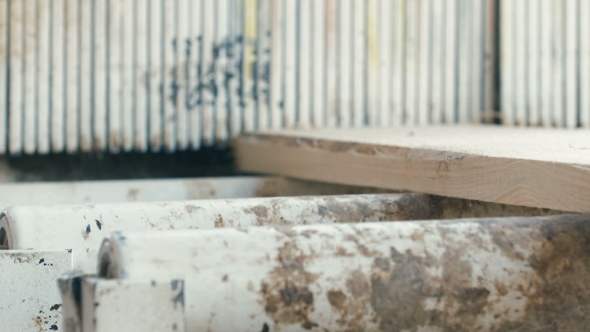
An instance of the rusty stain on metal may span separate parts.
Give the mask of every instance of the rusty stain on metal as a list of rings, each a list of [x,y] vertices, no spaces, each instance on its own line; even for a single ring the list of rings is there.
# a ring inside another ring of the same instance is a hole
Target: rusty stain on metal
[[[267,314],[276,321],[284,322],[286,324],[299,324],[306,329],[310,329],[319,326],[310,320],[307,315],[314,310],[313,304],[314,300],[313,293],[306,287],[317,279],[317,275],[309,273],[305,270],[304,265],[305,256],[291,243],[286,243],[283,247],[279,249],[277,259],[280,264],[271,272],[271,276],[268,281],[262,281],[261,286],[262,303]]]
[[[139,189],[137,188],[130,188],[128,192],[127,197],[128,201],[133,201],[137,200],[137,197],[139,193]]]
[[[232,310],[216,312],[216,325],[227,319],[227,315],[247,308],[254,314],[231,316],[241,323],[259,325],[268,324],[271,329],[292,329],[344,331],[583,331],[587,329],[587,314],[590,308],[590,215],[562,215],[539,218],[475,219],[427,222],[412,222],[262,227],[239,231],[228,229],[188,232],[163,238],[126,233],[124,246],[111,241],[111,254],[126,249],[126,255],[109,257],[118,271],[108,276],[130,278],[148,272],[161,277],[175,277],[198,265],[218,269],[220,278],[228,279],[210,289],[200,288],[194,292],[215,307],[231,306]],[[217,291],[244,291],[243,301],[214,297]],[[178,253],[181,248],[198,253],[179,258]],[[158,250],[144,251],[155,245],[159,248],[168,245],[169,253]],[[231,247],[216,245],[208,250],[213,242],[232,242]],[[146,262],[157,258],[161,264],[153,268]],[[246,266],[252,268],[248,273],[242,269]],[[207,237],[207,245],[199,243]]]
[[[363,253],[375,257],[370,274],[358,269],[351,270],[346,278],[346,288],[327,290],[326,295],[329,302],[340,314],[338,322],[344,330],[365,330],[367,321],[379,322],[379,331],[415,331],[425,328],[435,331],[453,330],[505,331],[525,328],[536,331],[547,329],[581,331],[587,328],[586,314],[590,308],[590,269],[590,229],[584,217],[561,217],[561,223],[539,223],[522,219],[509,224],[492,220],[479,222],[479,229],[471,235],[469,248],[476,246],[477,250],[505,256],[512,260],[524,260],[523,269],[516,278],[507,278],[513,283],[478,284],[476,275],[481,273],[473,263],[464,243],[456,243],[454,238],[460,234],[441,228],[441,236],[446,249],[440,258],[428,252],[415,253],[410,250],[401,252],[391,247],[389,255],[383,256],[379,253]],[[319,326],[306,315],[313,310],[314,294],[307,289],[317,279],[317,275],[306,271],[304,261],[314,259],[298,249],[294,242],[286,242],[277,259],[279,265],[261,285],[262,304],[273,319],[285,325],[299,323],[304,329]],[[427,243],[423,236],[428,232],[426,227],[411,234],[413,240]],[[531,236],[522,236],[521,228],[534,229],[534,241],[540,241],[530,248]],[[502,266],[483,266],[492,269]],[[573,312],[566,308],[579,308]],[[505,302],[514,300],[511,306]]]

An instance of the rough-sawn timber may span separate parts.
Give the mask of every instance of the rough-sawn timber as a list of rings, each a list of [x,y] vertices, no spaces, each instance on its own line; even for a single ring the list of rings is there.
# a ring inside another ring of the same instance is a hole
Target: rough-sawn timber
[[[404,190],[499,203],[590,213],[590,131],[576,130],[518,128],[483,126],[448,126],[444,127],[384,129],[372,128],[301,130],[285,130],[246,135],[236,139],[234,143],[237,163],[240,170],[248,172],[278,174],[291,177],[352,185],[372,186],[398,190]]]

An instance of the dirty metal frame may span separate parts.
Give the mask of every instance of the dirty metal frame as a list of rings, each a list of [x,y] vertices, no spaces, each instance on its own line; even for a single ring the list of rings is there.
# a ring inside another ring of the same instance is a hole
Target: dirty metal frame
[[[376,189],[331,185],[278,178],[256,178],[153,181],[116,181],[108,183],[89,183],[63,184],[61,190],[66,193],[92,192],[95,188],[114,189],[112,199],[119,197],[123,200],[130,198],[125,194],[132,188],[147,188],[146,193],[136,197],[147,202],[141,202],[63,205],[14,206],[7,209],[0,220],[0,242],[5,250],[0,250],[3,255],[10,255],[19,249],[38,248],[41,255],[54,250],[69,249],[70,258],[61,264],[63,272],[73,268],[88,273],[95,272],[99,247],[104,237],[115,231],[143,231],[151,229],[167,230],[172,229],[208,229],[224,227],[244,227],[264,225],[329,224],[345,222],[357,222],[511,216],[552,215],[561,212],[432,196],[422,194],[378,193]],[[58,296],[52,291],[55,283],[54,278],[36,277],[32,274],[10,287],[28,298],[48,298],[47,302],[61,303]],[[215,188],[217,197],[291,195],[293,197],[259,197],[232,199],[209,199],[186,201],[148,201],[161,198],[162,192],[151,190],[155,188],[165,188],[167,183],[172,184],[167,192],[176,195],[211,197],[210,188]],[[11,328],[17,330],[30,327],[35,321],[28,312],[38,312],[39,305],[31,303],[28,311],[15,315]],[[16,261],[2,270],[9,274],[17,277],[22,269]],[[58,184],[32,184],[23,186],[31,188],[58,188]],[[48,292],[36,290],[29,292],[29,283],[44,285]],[[187,183],[207,188],[207,190],[186,190]],[[91,196],[98,201],[109,197]],[[319,194],[330,194],[330,196],[314,196]],[[62,325],[59,321],[56,326],[61,329]],[[308,193],[314,195],[296,197]],[[351,193],[357,195],[333,195]],[[32,199],[29,203],[41,203]]]
[[[234,177],[165,179],[151,180],[82,181],[78,182],[4,183],[0,192],[0,208],[5,209],[11,206],[20,205],[41,205],[139,202],[156,201],[175,201],[209,199],[231,199],[253,197],[272,197],[314,195],[338,195],[388,192],[389,190],[315,182],[278,177],[252,176],[238,176]]]

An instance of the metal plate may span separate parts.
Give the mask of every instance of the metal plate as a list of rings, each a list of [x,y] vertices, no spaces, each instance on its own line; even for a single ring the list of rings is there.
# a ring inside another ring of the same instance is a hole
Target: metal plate
[[[58,276],[72,269],[73,261],[73,253],[69,250],[58,250],[54,251],[44,250],[37,251],[31,250],[2,250],[0,254],[0,285],[2,292],[0,299],[0,329],[4,331],[62,331],[62,303],[56,283]]]

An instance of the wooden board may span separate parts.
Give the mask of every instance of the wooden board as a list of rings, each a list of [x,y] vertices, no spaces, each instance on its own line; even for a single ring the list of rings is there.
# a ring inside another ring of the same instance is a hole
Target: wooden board
[[[499,203],[537,207],[577,212],[590,212],[590,132],[579,130],[518,128],[486,126],[448,126],[444,127],[387,129],[367,128],[350,129],[286,130],[246,135],[234,140],[237,164],[240,171],[277,174],[298,178],[354,185],[372,186],[400,190],[404,190]]]

